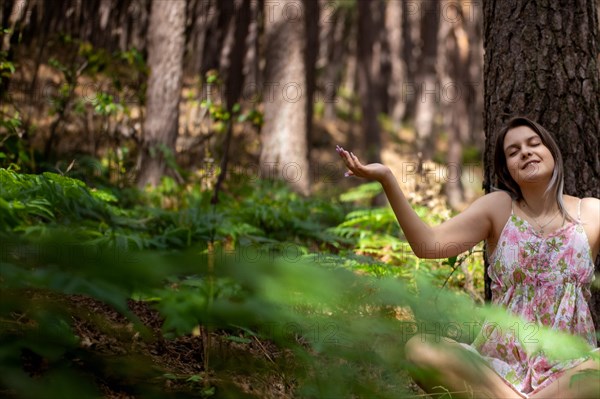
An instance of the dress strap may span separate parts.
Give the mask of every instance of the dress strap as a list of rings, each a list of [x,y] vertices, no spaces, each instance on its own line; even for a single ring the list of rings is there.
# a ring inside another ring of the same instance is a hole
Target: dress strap
[[[578,206],[577,218],[579,223],[581,223],[581,205],[582,199],[579,199]]]
[[[514,200],[511,199],[511,216],[515,215],[514,214]]]

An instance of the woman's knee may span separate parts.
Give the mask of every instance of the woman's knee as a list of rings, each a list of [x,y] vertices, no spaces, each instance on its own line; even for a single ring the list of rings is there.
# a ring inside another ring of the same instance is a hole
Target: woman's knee
[[[405,356],[408,361],[416,365],[420,365],[424,366],[432,362],[435,358],[435,349],[431,343],[427,339],[424,335],[417,334],[408,340],[405,345]]]
[[[407,360],[415,365],[439,367],[457,347],[456,341],[450,339],[428,334],[417,334],[409,339],[405,345],[405,355]]]

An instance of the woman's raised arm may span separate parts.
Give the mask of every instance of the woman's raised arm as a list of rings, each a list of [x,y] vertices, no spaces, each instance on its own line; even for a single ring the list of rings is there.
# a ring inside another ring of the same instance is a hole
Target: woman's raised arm
[[[409,204],[392,172],[388,167],[378,163],[363,165],[354,154],[349,152],[338,146],[336,150],[344,161],[349,170],[345,175],[361,177],[378,181],[382,186],[398,221],[415,255],[422,258],[445,258],[455,256],[471,248],[478,243],[492,235],[492,211],[507,201],[507,194],[501,192],[489,194],[476,200],[471,206],[458,215],[437,226],[432,227],[423,222]]]

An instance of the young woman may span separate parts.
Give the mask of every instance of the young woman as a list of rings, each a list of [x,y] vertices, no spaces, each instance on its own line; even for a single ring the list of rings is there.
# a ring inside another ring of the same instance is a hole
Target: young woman
[[[581,337],[594,349],[596,345],[595,331],[587,301],[590,297],[590,286],[594,276],[594,261],[600,249],[600,200],[595,198],[581,199],[563,194],[563,161],[557,145],[549,133],[536,122],[521,117],[512,119],[497,137],[495,149],[495,166],[499,190],[481,197],[462,213],[435,227],[427,226],[411,208],[390,169],[382,164],[363,165],[355,155],[338,146],[337,151],[349,169],[346,175],[372,179],[380,182],[402,229],[415,254],[420,257],[435,258],[453,257],[486,239],[490,266],[487,271],[492,281],[492,302],[503,306],[529,323],[537,323]],[[416,367],[415,379],[426,391],[433,393],[454,392],[451,397],[525,398],[600,398],[599,361],[590,357],[564,362],[549,360],[541,353],[529,353],[510,332],[494,334],[487,333],[479,335],[470,347],[445,338],[438,345],[439,337],[416,335],[406,343],[406,357]],[[597,370],[586,378],[570,379],[576,373],[587,369]],[[465,361],[465,351],[479,353],[478,362]]]

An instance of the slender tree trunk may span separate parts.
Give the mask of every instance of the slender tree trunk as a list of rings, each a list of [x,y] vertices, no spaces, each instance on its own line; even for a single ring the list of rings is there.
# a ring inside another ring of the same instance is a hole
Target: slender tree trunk
[[[2,35],[3,41],[2,40],[1,52],[9,53],[11,45],[11,40],[17,29],[17,26],[23,18],[28,5],[26,0],[20,0],[14,2],[12,6],[11,12],[8,19],[8,25],[9,33]]]
[[[385,21],[387,33],[390,56],[391,72],[390,80],[388,83],[388,94],[390,101],[389,108],[391,119],[395,129],[399,129],[405,114],[406,108],[406,102],[404,101],[402,93],[403,85],[406,79],[406,65],[403,57],[402,50],[404,45],[403,40],[403,30],[402,26],[403,16],[403,5],[401,1],[394,0],[387,2]]]
[[[380,162],[381,141],[379,124],[377,118],[381,109],[379,93],[380,88],[379,75],[380,60],[373,51],[377,48],[381,19],[379,5],[379,1],[358,1],[357,62],[359,86],[359,94],[362,113],[361,125],[363,137],[363,146],[365,153],[366,162]]]
[[[418,69],[417,60],[419,59],[420,49],[416,45],[420,40],[420,24],[421,26],[420,13],[416,11],[419,9],[419,2],[401,1],[402,5],[402,33],[403,41],[402,52],[406,65],[406,76],[405,81],[402,86],[402,98],[405,103],[406,110],[405,111],[404,119],[408,121],[414,121],[417,98],[415,94],[416,90],[416,74]]]
[[[166,151],[170,151],[174,156],[175,150],[175,144],[178,133],[179,105],[182,85],[182,69],[186,4],[185,0],[153,0],[150,19],[148,44],[148,65],[150,69],[147,92],[146,115],[144,123],[144,134],[140,157],[140,172],[138,176],[138,186],[143,187],[147,184],[158,185],[166,169]]]
[[[250,100],[253,99],[261,86],[262,82],[260,63],[260,40],[262,36],[260,31],[262,24],[263,8],[259,1],[252,1],[250,6],[251,8],[251,17],[248,36],[246,57],[244,63],[244,76],[247,83],[242,93],[244,99]]]
[[[309,169],[307,142],[307,115],[305,48],[305,27],[304,14],[299,1],[283,0],[276,3],[265,2],[265,35],[266,45],[265,54],[266,60],[264,84],[264,124],[261,134],[262,145],[260,159],[260,165],[263,176],[283,179],[295,189],[304,194],[308,194],[310,190]]]
[[[306,114],[307,136],[307,156],[310,160],[310,144],[313,140],[313,127],[314,97],[316,86],[316,67],[317,57],[319,53],[319,18],[320,14],[318,0],[303,0],[305,20],[306,43],[305,52],[306,80]]]
[[[327,50],[323,67],[324,69],[323,89],[324,95],[324,119],[327,121],[333,121],[336,117],[336,111],[337,95],[342,80],[344,69],[344,59],[348,57],[349,48],[348,39],[350,36],[351,21],[349,21],[349,13],[344,9],[337,9],[333,11],[327,8],[326,10],[329,17],[324,23],[330,26],[328,34],[323,40],[328,42]]]
[[[210,10],[218,15],[213,21],[214,25],[211,25],[207,34],[208,39],[206,43],[207,47],[203,53],[203,60],[202,76],[209,70],[220,70],[220,62],[222,58],[223,49],[226,38],[229,21],[233,18],[234,10],[233,2],[231,0],[223,1],[216,0],[216,7]]]
[[[447,16],[441,19],[440,23],[439,46],[439,71],[441,87],[441,107],[444,127],[448,135],[448,147],[444,188],[450,206],[455,209],[461,209],[465,199],[463,186],[461,180],[463,146],[468,136],[469,118],[467,110],[467,105],[470,88],[468,84],[469,76],[470,51],[468,36],[464,28],[468,22],[459,4],[451,0],[443,0],[442,7],[448,14],[456,17],[451,18]],[[452,7],[453,11],[449,11]]]
[[[467,109],[469,113],[469,142],[477,148],[485,148],[485,138],[483,128],[484,91],[483,70],[484,61],[483,40],[483,11],[481,2],[474,2],[472,3],[464,3],[463,12],[464,19],[466,23],[465,27],[469,38],[469,54],[470,60],[468,68],[469,73],[467,105]]]
[[[511,116],[524,115],[538,121],[553,134],[561,150],[565,165],[565,193],[579,197],[600,196],[600,81],[598,59],[599,52],[597,2],[593,0],[584,0],[576,2],[552,2],[546,0],[484,1],[485,77],[485,106],[484,123],[487,140],[485,158],[486,165],[484,187],[488,193],[494,184],[492,158],[494,136]],[[592,295],[592,311],[597,328],[600,327],[600,295],[596,290]],[[486,295],[490,297],[489,278],[486,282]],[[596,259],[596,271],[599,265]]]
[[[235,16],[231,23],[233,28],[231,50],[227,55],[228,59],[224,63],[229,67],[225,78],[225,82],[226,92],[225,97],[226,107],[229,113],[233,116],[233,107],[238,100],[241,94],[243,82],[243,63],[246,47],[246,41],[250,20],[250,0],[238,0],[236,3],[236,9]],[[223,152],[221,160],[221,170],[216,183],[212,203],[218,203],[218,194],[222,184],[227,175],[229,156],[229,150],[233,132],[233,117],[227,122],[227,130],[223,146]]]
[[[438,46],[438,33],[440,17],[440,0],[423,0],[421,4],[421,30],[422,52],[420,58],[419,67],[416,78],[416,94],[415,125],[417,137],[417,150],[422,160],[431,160],[435,150],[435,132],[434,128],[435,116],[438,111],[441,98],[441,90],[436,69]]]

